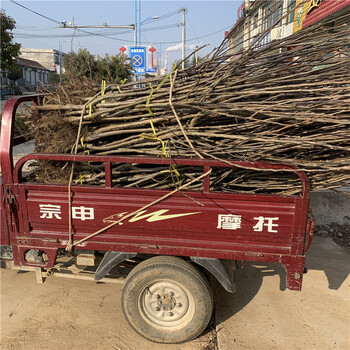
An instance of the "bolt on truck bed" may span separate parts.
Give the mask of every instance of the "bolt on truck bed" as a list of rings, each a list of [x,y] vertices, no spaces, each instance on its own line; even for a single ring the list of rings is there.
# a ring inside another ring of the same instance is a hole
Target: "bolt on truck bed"
[[[287,165],[236,161],[225,162],[208,160],[128,157],[60,154],[30,154],[21,158],[16,165],[12,165],[13,124],[16,108],[19,103],[30,100],[39,103],[40,97],[23,97],[9,100],[4,109],[1,129],[2,209],[6,217],[2,222],[2,241],[12,245],[15,264],[49,268],[53,266],[58,252],[65,249],[69,241],[69,204],[71,209],[73,241],[78,249],[158,255],[170,255],[186,257],[274,262],[283,264],[287,272],[287,288],[300,291],[304,269],[306,236],[312,237],[312,225],[309,217],[309,181],[304,173]],[[203,191],[178,191],[157,203],[158,199],[169,194],[170,190],[112,187],[111,165],[115,163],[131,163],[159,165],[185,165],[203,168],[203,186]],[[302,194],[290,196],[239,193],[223,193],[210,191],[210,169],[217,167],[229,168],[234,166],[270,170],[293,170],[299,177],[302,184]],[[72,185],[70,205],[68,198],[68,185],[30,183],[21,177],[23,165],[30,160],[46,160],[72,162],[102,162],[105,168],[105,187]],[[39,263],[26,260],[26,252],[34,248],[45,253],[48,260]],[[88,239],[87,237],[101,231]]]

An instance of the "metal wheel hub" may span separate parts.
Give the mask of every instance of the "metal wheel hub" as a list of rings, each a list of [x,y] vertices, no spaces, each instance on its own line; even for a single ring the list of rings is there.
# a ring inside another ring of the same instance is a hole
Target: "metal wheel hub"
[[[181,329],[187,326],[193,318],[195,310],[194,300],[190,292],[180,283],[168,280],[161,280],[152,283],[144,288],[139,295],[138,303],[140,314],[146,322],[156,328],[170,330]]]
[[[155,308],[158,310],[157,308],[164,310],[169,311],[173,310],[176,306],[176,300],[173,292],[170,292],[170,294],[166,294],[160,295],[159,294],[155,297],[157,297],[157,305],[159,305]]]

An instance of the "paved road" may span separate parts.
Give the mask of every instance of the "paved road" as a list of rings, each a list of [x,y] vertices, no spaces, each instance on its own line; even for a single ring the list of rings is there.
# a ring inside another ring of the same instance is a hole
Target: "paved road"
[[[17,96],[11,96],[9,95],[7,96],[3,99],[0,100],[1,110],[2,113],[4,106],[9,98],[15,97]]]
[[[1,113],[2,113],[4,106],[6,103],[8,99],[15,97],[16,97],[18,96],[9,95],[7,96],[3,99],[0,100]],[[23,104],[19,106],[19,111],[21,111],[21,108],[25,105],[30,105],[30,103],[23,103]],[[29,95],[34,94],[36,93],[34,91],[33,93],[29,93]]]

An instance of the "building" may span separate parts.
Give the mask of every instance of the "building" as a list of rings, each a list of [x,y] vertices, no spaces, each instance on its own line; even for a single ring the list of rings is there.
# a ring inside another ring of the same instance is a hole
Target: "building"
[[[34,91],[39,86],[43,84],[47,84],[49,81],[49,77],[50,71],[39,63],[35,61],[18,57],[17,60],[17,65],[19,68],[20,78],[14,81],[14,80],[9,79],[9,73],[5,70],[1,72],[1,89],[4,93],[4,95],[7,93],[11,93],[13,94],[18,93],[22,90]]]
[[[296,19],[300,18],[299,24],[296,20],[295,24],[294,31],[296,31],[321,21],[325,19],[334,19],[333,25],[343,24],[342,21],[341,16],[346,13],[349,13],[350,9],[350,0],[311,0],[308,2],[303,4],[301,0],[297,0],[296,5]]]
[[[322,20],[334,18],[335,23],[340,18],[342,13],[350,11],[350,0],[244,0],[238,11],[238,18],[232,29],[224,34],[229,39],[229,46],[231,54],[238,54],[252,45],[265,34],[258,44],[260,47],[266,45],[271,41],[284,38],[294,33],[299,30]],[[274,25],[272,29],[269,28]]]
[[[54,72],[59,71],[60,55],[59,51],[54,49],[39,49],[25,48],[21,48],[20,56],[21,58],[30,60],[35,61],[39,63],[51,72]],[[61,53],[63,58],[66,54],[65,53]]]
[[[35,88],[42,84],[47,84],[49,81],[49,76],[50,70],[45,67],[39,63],[35,61],[18,57],[17,59],[19,67],[21,71],[21,78],[17,81],[18,87],[25,87],[31,89]]]
[[[9,73],[5,70],[1,72],[1,86],[2,94],[11,93],[17,93],[17,90],[25,90],[34,91],[41,83],[46,84],[49,82],[49,73],[60,72],[60,58],[62,59],[66,54],[61,52],[61,57],[59,51],[54,49],[43,49],[21,48],[19,57],[17,59],[17,64],[20,69],[20,73],[21,77],[16,81],[9,79]]]

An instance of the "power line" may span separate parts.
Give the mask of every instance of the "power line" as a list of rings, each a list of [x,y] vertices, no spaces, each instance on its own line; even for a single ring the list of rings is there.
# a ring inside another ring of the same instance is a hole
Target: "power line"
[[[82,37],[93,36],[97,36],[102,37],[113,40],[126,43],[135,43],[131,40],[129,40],[121,38],[116,38],[98,33],[94,33],[84,30],[80,29],[76,29],[80,32],[86,33],[85,34],[78,34],[78,36]],[[198,37],[185,40],[188,42],[193,41],[195,41],[208,37],[224,31],[225,30],[232,28],[232,25],[230,25],[217,31]],[[48,35],[32,34],[28,33],[28,34],[23,33],[18,34],[14,33],[18,38],[25,37],[32,37],[30,36],[36,37],[47,38],[56,37],[58,36]],[[164,41],[160,42],[152,41],[153,44],[172,44],[180,42],[178,41]],[[61,37],[71,37],[71,35],[58,35]],[[120,32],[119,34],[116,35],[120,35]],[[72,29],[74,29],[73,26]]]
[[[188,41],[192,41],[208,37],[216,34],[220,32],[222,32],[227,29],[232,28],[232,25],[231,25],[229,26],[228,26],[215,32],[205,35],[192,39],[186,40]]]
[[[49,26],[25,26],[17,25],[16,23],[16,29],[27,30],[27,29],[40,30],[55,30],[61,28],[59,27],[53,26],[55,27]]]
[[[63,23],[59,21],[58,21],[47,16],[39,13],[24,6],[25,5],[20,4],[13,0],[11,0],[9,1],[31,12],[52,22],[60,25]]]
[[[156,16],[158,17],[157,20],[158,21],[168,18],[177,14],[181,11],[177,10],[160,16]],[[142,25],[146,25],[151,23],[154,21],[151,19],[147,21],[144,21],[146,22]]]
[[[35,14],[61,26],[65,22],[61,21],[58,21],[40,13],[29,8],[19,3],[14,0],[9,1]],[[120,38],[116,38],[97,33],[95,33],[80,29],[76,29],[79,31],[93,36],[97,36],[102,37],[113,40],[123,42],[133,43],[133,41]],[[208,37],[214,35],[227,29],[232,28],[232,25],[229,26],[212,33],[202,36],[194,38],[188,39],[185,41],[197,41],[200,39]],[[177,10],[161,16],[160,15],[158,21],[172,16],[179,13],[181,10]],[[178,41],[166,41],[162,42],[154,42],[154,44],[169,44],[178,43]],[[37,37],[48,38],[51,36],[45,35],[34,35]],[[166,26],[157,28],[164,29],[170,28]],[[22,34],[17,37],[25,37],[26,34]],[[75,29],[73,26],[71,29]],[[148,28],[148,32],[149,30],[152,28]],[[122,33],[118,33],[119,36]],[[34,36],[33,34],[30,36]],[[151,29],[154,30],[156,29]]]
[[[147,28],[142,30],[143,32],[148,31],[153,31],[166,29],[171,28],[175,28],[180,26],[182,24],[177,23],[175,24],[171,24],[162,26]]]
[[[94,32],[94,34],[99,34],[107,36],[112,36],[132,33],[132,29],[122,29],[124,30],[113,29],[113,31],[109,31],[109,32],[104,31]],[[15,28],[14,33],[18,35],[24,34],[25,35],[30,35],[30,33],[22,33],[22,31],[26,31],[30,30],[37,31],[48,30],[44,27],[29,27],[25,28]],[[173,24],[170,24],[162,26],[152,27],[144,29],[143,31],[153,31],[179,27],[182,24],[178,24],[177,23]],[[35,33],[31,34],[34,36],[43,37],[55,37],[58,35],[56,34],[52,34],[42,35]],[[47,27],[52,30],[55,29],[59,29],[61,28],[53,27]],[[66,27],[72,29],[76,28],[77,27]],[[84,28],[78,27],[77,28],[78,29],[82,29]],[[61,37],[66,36],[64,35],[60,35]]]
[[[193,26],[192,25],[192,24],[189,18],[187,18],[188,23],[189,23],[191,28],[193,32],[195,37],[196,37],[198,43],[199,45],[199,41],[196,33]]]

